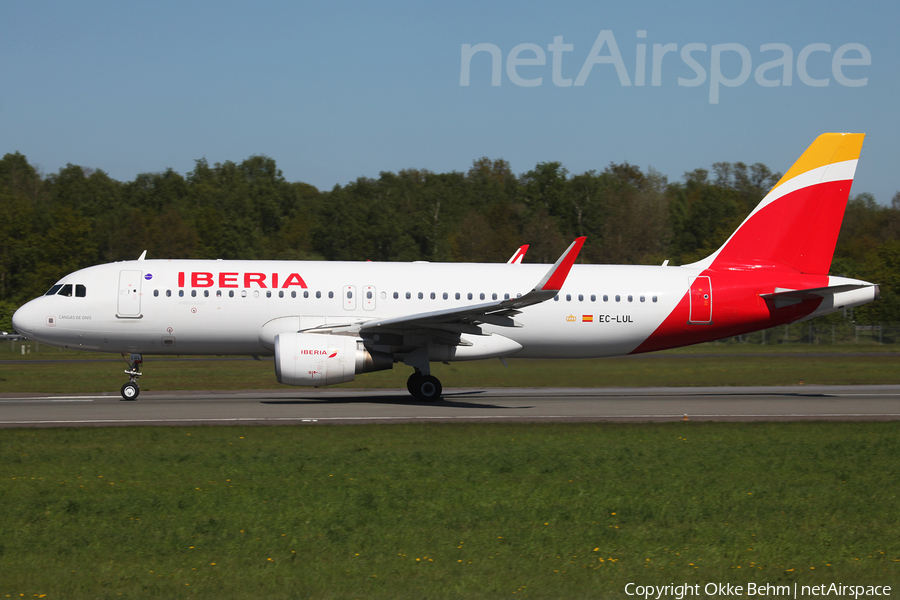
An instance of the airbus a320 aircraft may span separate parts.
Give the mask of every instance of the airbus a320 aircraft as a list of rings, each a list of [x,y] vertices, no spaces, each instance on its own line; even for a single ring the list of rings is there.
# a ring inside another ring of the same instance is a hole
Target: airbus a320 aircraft
[[[441,398],[442,384],[430,372],[430,362],[495,358],[583,358],[633,354],[705,342],[823,315],[878,299],[878,285],[828,274],[864,135],[831,133],[820,135],[719,250],[699,262],[682,266],[575,265],[584,238],[577,238],[553,266],[520,263],[525,245],[505,264],[156,260],[141,259],[89,267],[65,276],[44,295],[23,305],[13,316],[14,327],[29,339],[66,348],[129,354],[129,381],[120,389],[124,400],[136,400],[143,354],[274,355],[277,381],[287,385],[318,386],[349,382],[358,374],[389,368],[399,362],[415,369],[407,383],[410,394],[425,401]]]

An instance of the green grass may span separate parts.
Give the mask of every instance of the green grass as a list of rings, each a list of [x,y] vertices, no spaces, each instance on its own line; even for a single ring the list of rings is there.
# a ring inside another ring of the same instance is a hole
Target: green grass
[[[775,385],[822,384],[900,384],[900,354],[876,355],[840,355],[811,356],[787,354],[726,354],[716,355],[660,355],[582,360],[508,360],[508,370],[497,360],[432,365],[432,372],[448,387],[590,387]],[[272,360],[210,360],[188,361],[146,357],[140,382],[143,391],[216,389],[269,389],[278,387]],[[0,364],[0,393],[116,393],[126,380],[124,361],[39,363],[32,359]],[[403,388],[411,369],[397,364],[393,370],[359,375],[355,381],[340,387]]]
[[[667,424],[413,425],[284,427],[16,429],[0,432],[0,596],[64,598],[576,598],[624,597],[624,583],[654,584],[724,582],[900,584],[900,501],[895,484],[900,476],[900,423],[686,423]]]

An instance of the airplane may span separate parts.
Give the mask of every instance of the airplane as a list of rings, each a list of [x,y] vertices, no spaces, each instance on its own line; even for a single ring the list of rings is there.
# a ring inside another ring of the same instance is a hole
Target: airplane
[[[352,381],[357,375],[403,364],[414,369],[406,384],[411,395],[426,402],[441,399],[442,383],[431,374],[430,363],[496,358],[586,358],[636,354],[715,340],[816,317],[879,299],[879,285],[828,273],[865,134],[826,133],[818,137],[720,248],[701,261],[681,266],[575,265],[584,237],[577,238],[552,266],[521,263],[525,245],[505,264],[180,260],[147,260],[145,251],[139,259],[88,267],[61,278],[46,294],[25,304],[12,316],[15,329],[29,339],[65,348],[127,354],[129,380],[120,388],[123,400],[137,400],[143,355],[273,355],[277,382],[297,386],[322,386]]]

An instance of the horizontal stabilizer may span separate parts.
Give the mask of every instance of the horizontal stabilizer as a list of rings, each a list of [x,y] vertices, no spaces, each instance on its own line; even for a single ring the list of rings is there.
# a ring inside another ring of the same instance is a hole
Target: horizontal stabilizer
[[[760,294],[760,297],[767,301],[773,301],[776,308],[797,304],[803,301],[823,298],[846,292],[848,292],[870,287],[874,287],[874,299],[877,300],[881,294],[878,285],[864,283],[858,284],[844,284],[838,285],[804,289],[794,289],[776,288],[774,292],[766,294]]]

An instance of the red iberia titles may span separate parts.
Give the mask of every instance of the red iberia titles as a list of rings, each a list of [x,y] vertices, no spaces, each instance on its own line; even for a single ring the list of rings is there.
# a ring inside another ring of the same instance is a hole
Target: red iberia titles
[[[253,287],[264,288],[279,288],[283,289],[295,286],[305,289],[309,287],[298,273],[291,273],[284,277],[277,273],[257,273],[221,272],[217,273],[205,272],[178,272],[178,287],[185,287],[187,281],[191,287],[202,288],[218,286],[220,288],[249,288]]]

